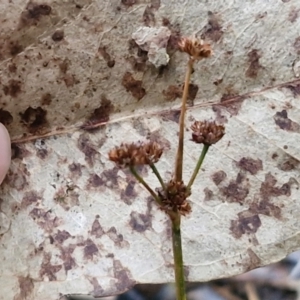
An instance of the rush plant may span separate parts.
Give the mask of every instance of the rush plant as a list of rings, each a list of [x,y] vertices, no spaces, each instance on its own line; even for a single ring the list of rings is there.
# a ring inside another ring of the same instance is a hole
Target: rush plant
[[[186,107],[189,90],[190,80],[194,66],[197,61],[211,57],[212,51],[210,44],[206,43],[202,40],[187,38],[182,38],[179,42],[179,49],[189,55],[185,77],[179,126],[179,137],[174,173],[171,179],[163,179],[155,165],[163,154],[163,148],[156,142],[149,142],[124,143],[109,152],[109,159],[114,162],[119,166],[128,168],[139,183],[143,185],[150,194],[159,207],[164,211],[171,220],[172,228],[172,239],[177,300],[185,300],[186,296],[181,235],[181,217],[185,216],[191,212],[191,206],[188,198],[192,192],[192,187],[210,146],[216,143],[222,138],[225,133],[225,129],[223,125],[218,125],[213,121],[195,121],[191,127],[192,133],[191,140],[197,144],[202,144],[203,146],[193,172],[188,182],[184,182],[182,177],[183,169],[184,140]],[[148,165],[156,176],[161,186],[153,190],[138,172],[136,166],[140,165]]]

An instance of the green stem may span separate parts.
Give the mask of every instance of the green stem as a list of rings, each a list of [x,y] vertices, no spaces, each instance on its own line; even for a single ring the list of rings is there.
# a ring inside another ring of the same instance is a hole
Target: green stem
[[[194,59],[190,58],[189,60],[185,78],[183,95],[182,98],[182,102],[179,127],[179,141],[176,158],[175,175],[175,180],[178,182],[182,181],[183,158],[184,142],[184,131],[185,119],[186,105],[188,96],[190,80],[191,74],[193,69]]]
[[[155,174],[159,181],[164,191],[166,191],[166,188],[163,180],[159,172],[156,167],[152,162],[150,165],[150,166],[154,174]]]
[[[199,158],[196,166],[193,173],[187,186],[187,189],[191,189],[192,185],[194,182],[204,160],[206,154],[210,146],[211,145],[208,145],[204,144],[201,154]]]
[[[144,180],[137,172],[134,166],[129,166],[129,168],[131,172],[140,183],[148,190],[151,195],[160,206],[162,204],[161,200],[158,196]]]
[[[179,300],[186,300],[185,280],[184,275],[183,261],[182,246],[181,238],[180,219],[180,215],[177,211],[175,214],[175,218],[171,216],[172,226],[172,239],[173,245],[174,265],[175,273],[176,295],[176,299]]]

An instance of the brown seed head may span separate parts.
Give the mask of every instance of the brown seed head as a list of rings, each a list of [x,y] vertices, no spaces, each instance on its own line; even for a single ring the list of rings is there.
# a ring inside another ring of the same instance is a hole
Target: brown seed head
[[[187,53],[191,57],[196,60],[200,60],[204,58],[208,58],[212,56],[212,49],[209,43],[205,43],[204,41],[200,39],[190,38],[181,38],[178,44],[180,50]]]
[[[193,132],[192,135],[192,140],[197,143],[202,143],[207,145],[211,145],[216,143],[223,137],[225,133],[225,129],[223,125],[218,125],[214,122],[206,121],[195,121],[191,128]]]
[[[162,207],[165,211],[179,211],[181,215],[185,215],[187,214],[191,211],[191,207],[187,199],[190,195],[191,194],[190,190],[186,187],[182,181],[178,182],[171,180],[166,185],[166,190],[165,192],[162,188],[158,189],[158,194],[161,199],[163,204]]]
[[[109,153],[109,160],[113,161],[122,167],[126,166],[141,165],[156,163],[160,158],[162,154],[163,150],[158,143],[154,142],[150,142],[146,143],[138,142],[139,143],[124,144],[111,150]]]

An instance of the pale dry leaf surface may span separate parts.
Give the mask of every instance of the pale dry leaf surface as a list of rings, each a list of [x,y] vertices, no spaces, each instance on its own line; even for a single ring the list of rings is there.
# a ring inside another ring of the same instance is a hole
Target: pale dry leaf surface
[[[1,188],[0,205],[0,299],[23,299],[56,300],[67,294],[87,294],[95,296],[108,296],[125,291],[136,283],[159,283],[173,280],[171,244],[167,218],[155,205],[127,171],[116,168],[107,158],[108,151],[122,142],[153,139],[165,147],[164,155],[157,166],[167,179],[171,176],[176,149],[180,100],[187,56],[177,51],[177,41],[181,36],[194,35],[209,41],[214,49],[214,57],[195,66],[189,95],[188,126],[195,120],[214,119],[226,126],[226,135],[217,145],[212,146],[195,185],[191,199],[193,212],[183,220],[183,246],[187,280],[203,281],[237,274],[279,260],[300,246],[300,206],[299,202],[300,164],[300,83],[298,71],[300,49],[299,18],[300,4],[296,1],[169,1],[165,0],[139,1],[29,1],[0,1],[0,121],[6,125],[14,141],[12,166]],[[132,41],[132,34],[144,26],[156,28],[166,27],[171,34],[167,43],[166,50],[170,59],[167,66],[158,68],[148,61],[148,53]],[[191,143],[187,131],[184,175],[188,180],[201,150]],[[141,172],[153,187],[159,186],[149,169],[142,168]]]

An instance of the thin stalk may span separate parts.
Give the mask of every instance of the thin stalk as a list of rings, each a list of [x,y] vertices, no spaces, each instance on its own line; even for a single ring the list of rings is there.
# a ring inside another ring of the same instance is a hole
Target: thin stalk
[[[163,180],[159,172],[156,167],[152,162],[150,165],[150,166],[154,174],[155,174],[159,181],[164,191],[166,191],[166,188]]]
[[[199,158],[196,166],[193,173],[187,186],[187,189],[190,189],[195,180],[198,173],[204,160],[206,154],[208,150],[210,145],[208,145],[204,144],[201,154]]]
[[[183,261],[182,246],[181,238],[180,219],[180,215],[177,211],[176,215],[176,219],[171,217],[172,225],[172,239],[173,245],[174,265],[175,273],[176,295],[176,299],[179,300],[186,300],[185,280],[184,275]]]
[[[144,180],[137,172],[134,166],[129,166],[129,168],[131,172],[135,177],[149,192],[156,202],[160,205],[163,204],[158,196]]]
[[[194,60],[193,58],[190,58],[188,62],[184,85],[184,89],[182,98],[182,102],[179,127],[179,141],[176,158],[175,175],[175,180],[179,182],[180,181],[182,180],[183,159],[184,141],[184,131],[185,119],[186,105],[188,96],[190,79],[193,68]]]

